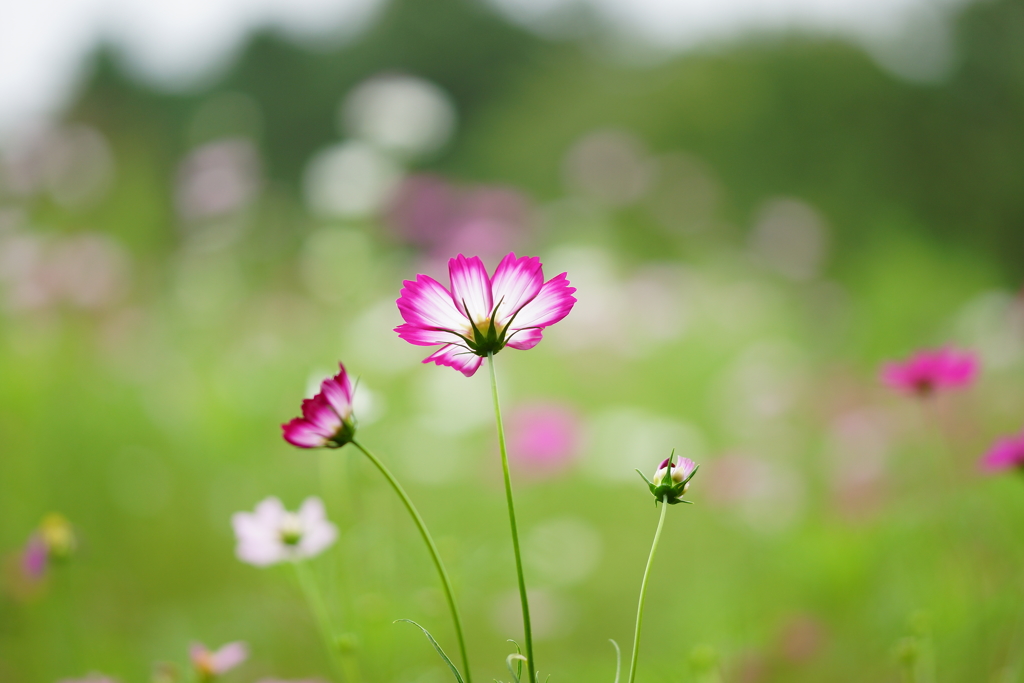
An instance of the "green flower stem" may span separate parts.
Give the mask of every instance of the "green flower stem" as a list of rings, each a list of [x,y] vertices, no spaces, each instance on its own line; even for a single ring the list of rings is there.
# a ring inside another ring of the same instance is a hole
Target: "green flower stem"
[[[665,520],[668,507],[667,496],[662,501],[662,510],[643,577],[642,581],[636,621],[635,632],[628,683],[634,683],[637,666],[643,614],[649,576],[654,556],[657,549]]]
[[[470,665],[461,620],[455,599],[451,581],[443,563],[436,545],[422,518],[406,492],[387,467],[360,443],[354,440],[350,442],[363,453],[377,468],[389,483],[403,503],[413,520],[430,554],[436,569],[440,577],[458,641],[465,679],[466,683],[471,683]]]
[[[292,562],[300,586],[309,607],[315,617],[336,675],[340,676],[349,683],[356,683],[360,680],[357,663],[350,652],[342,653],[337,637],[332,626],[328,610],[322,595],[309,566],[308,562],[299,560]]]
[[[488,352],[488,365],[491,383],[500,452],[502,463],[507,503],[521,602],[524,630],[526,656],[530,683],[537,683],[537,668],[534,658],[530,614],[519,543],[509,466],[494,365],[493,354]]]

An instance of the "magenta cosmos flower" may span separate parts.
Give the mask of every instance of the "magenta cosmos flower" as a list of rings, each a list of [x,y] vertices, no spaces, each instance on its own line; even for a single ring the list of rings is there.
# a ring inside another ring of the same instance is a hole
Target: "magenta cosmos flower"
[[[326,518],[323,502],[317,497],[307,498],[297,512],[293,513],[286,510],[280,500],[275,497],[269,497],[258,504],[253,513],[239,512],[232,515],[232,524],[237,538],[236,555],[241,561],[258,566],[265,566],[288,560],[299,560],[315,556],[334,543],[337,537],[337,527]]]
[[[474,374],[485,357],[498,352],[506,346],[524,350],[533,348],[542,339],[542,329],[558,322],[567,315],[576,301],[572,295],[575,291],[563,273],[545,282],[541,263],[538,257],[517,257],[511,252],[499,264],[493,276],[489,276],[479,257],[467,258],[461,254],[449,260],[450,290],[431,278],[420,273],[413,282],[406,280],[397,304],[405,323],[394,329],[399,336],[412,344],[424,346],[442,345],[438,350],[423,361],[455,368],[468,377]]]
[[[226,644],[215,651],[211,651],[204,645],[200,643],[193,643],[189,652],[191,661],[198,675],[200,681],[209,681],[238,666],[248,658],[248,649],[245,643],[237,641]]]
[[[295,446],[305,448],[317,448],[321,447],[338,448],[352,441],[355,434],[355,422],[352,409],[353,389],[344,365],[339,363],[340,371],[336,376],[325,379],[321,385],[321,391],[312,398],[304,400],[301,407],[303,416],[282,425],[284,439]]]
[[[976,356],[970,352],[945,348],[936,350],[920,350],[904,362],[888,362],[882,367],[881,381],[892,389],[905,393],[926,396],[939,390],[963,388],[969,386],[977,376],[978,362]]]
[[[1016,435],[1003,437],[997,440],[981,460],[980,466],[983,471],[994,473],[1013,468],[1024,469],[1024,431]]]

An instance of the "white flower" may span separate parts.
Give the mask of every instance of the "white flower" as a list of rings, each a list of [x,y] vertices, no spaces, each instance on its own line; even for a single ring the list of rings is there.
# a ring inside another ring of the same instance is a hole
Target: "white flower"
[[[288,560],[297,560],[315,556],[331,545],[337,539],[337,527],[326,518],[323,502],[317,497],[307,498],[296,513],[286,511],[280,500],[275,497],[269,497],[258,504],[254,513],[239,512],[232,515],[232,524],[237,538],[236,555],[241,561],[257,566],[266,566]]]

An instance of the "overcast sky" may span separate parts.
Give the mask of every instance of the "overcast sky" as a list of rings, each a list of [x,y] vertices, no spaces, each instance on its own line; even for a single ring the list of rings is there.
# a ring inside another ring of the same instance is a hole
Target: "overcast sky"
[[[270,25],[301,41],[327,34],[354,34],[373,19],[383,0],[0,0],[0,136],[43,116],[54,115],[71,97],[86,68],[83,59],[97,43],[105,39],[119,48],[131,69],[144,79],[167,88],[185,87],[224,68],[252,30]],[[543,32],[551,26],[546,19],[571,4],[588,4],[625,31],[666,49],[687,49],[711,41],[725,40],[751,30],[772,31],[791,28],[846,36],[868,47],[882,64],[910,79],[933,80],[941,77],[954,59],[945,23],[950,9],[969,0],[490,0],[513,20]]]

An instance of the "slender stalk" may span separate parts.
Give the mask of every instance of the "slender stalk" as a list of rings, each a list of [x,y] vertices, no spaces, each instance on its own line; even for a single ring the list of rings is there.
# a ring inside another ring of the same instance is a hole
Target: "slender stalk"
[[[357,683],[360,679],[357,666],[350,654],[342,656],[324,599],[307,562],[299,560],[292,563],[299,583],[308,605],[315,617],[322,637],[336,675],[349,683]]]
[[[634,683],[637,666],[643,614],[649,576],[654,556],[658,546],[668,508],[667,497],[662,500],[662,510],[643,577],[642,581],[636,621],[635,632],[628,683]]]
[[[528,600],[523,570],[514,505],[509,466],[494,365],[493,354],[488,353],[488,365],[491,383],[499,445],[503,471],[507,503],[521,602],[524,630],[525,646],[530,683],[537,683],[537,669],[534,658],[531,625]]]
[[[386,466],[359,442],[351,441],[377,468],[389,483],[403,503],[413,520],[427,548],[440,577],[458,641],[466,683],[472,683],[469,661],[461,620],[455,599],[452,584],[436,545],[423,520],[405,490]]]

